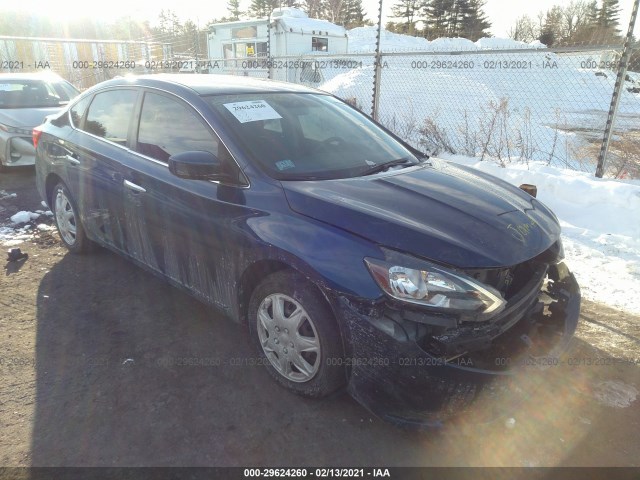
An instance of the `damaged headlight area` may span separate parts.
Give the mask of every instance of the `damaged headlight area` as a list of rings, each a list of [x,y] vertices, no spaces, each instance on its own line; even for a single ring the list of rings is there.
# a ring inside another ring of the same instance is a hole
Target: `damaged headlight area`
[[[405,256],[393,253],[385,260],[365,258],[365,263],[376,282],[388,295],[398,300],[424,306],[442,313],[463,313],[467,320],[484,321],[503,311],[507,302],[499,291],[492,287],[481,283],[465,275],[425,261],[409,258],[392,258]]]

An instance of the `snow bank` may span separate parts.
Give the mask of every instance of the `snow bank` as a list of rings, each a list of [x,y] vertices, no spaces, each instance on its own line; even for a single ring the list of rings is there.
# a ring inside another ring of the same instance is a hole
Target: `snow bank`
[[[623,181],[599,179],[585,173],[552,167],[537,163],[511,165],[504,169],[489,161],[480,162],[475,158],[451,155],[441,155],[446,159],[471,166],[503,179],[517,186],[524,183],[535,184],[538,188],[538,198],[553,210],[558,217],[562,227],[566,261],[578,280],[584,297],[623,310],[640,314],[640,280],[640,181]]]
[[[470,39],[460,38],[440,38],[430,41],[424,38],[390,32],[383,29],[381,33],[381,48],[382,52],[403,51],[470,51],[484,49],[520,49],[545,48],[545,45],[537,41],[527,43],[510,39],[496,38],[483,38],[474,43]],[[375,51],[375,42],[377,31],[377,26],[366,26],[352,29],[347,32],[349,40],[349,50],[353,53],[358,52],[362,53]]]

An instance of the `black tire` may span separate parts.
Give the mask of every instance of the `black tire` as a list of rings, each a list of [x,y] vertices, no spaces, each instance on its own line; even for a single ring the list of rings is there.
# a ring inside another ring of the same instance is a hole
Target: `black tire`
[[[290,271],[281,271],[266,277],[255,289],[250,299],[248,311],[248,326],[252,340],[263,363],[277,382],[289,390],[302,396],[319,398],[327,396],[339,389],[346,383],[346,375],[342,339],[334,317],[327,303],[315,286],[300,274]],[[296,323],[300,324],[296,331],[285,331]],[[282,311],[280,318],[274,311]],[[263,321],[268,318],[268,328]],[[282,369],[291,371],[282,373]],[[281,307],[274,307],[275,302]],[[317,344],[317,351],[312,350]]]
[[[73,198],[64,183],[59,182],[52,191],[50,203],[57,229],[63,244],[70,252],[78,254],[93,251],[94,243],[87,238],[85,231],[79,216],[79,211]]]

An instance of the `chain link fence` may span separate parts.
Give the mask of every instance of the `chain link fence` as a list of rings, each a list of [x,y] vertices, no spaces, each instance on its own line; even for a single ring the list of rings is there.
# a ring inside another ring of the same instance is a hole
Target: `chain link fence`
[[[30,37],[0,36],[0,73],[53,72],[61,76],[82,90],[119,75],[130,73],[146,73],[150,71],[149,67],[159,62],[168,61],[173,57],[171,43],[147,41],[95,40]]]
[[[449,153],[494,160],[502,164],[536,161],[559,167],[594,173],[603,138],[621,55],[621,46],[459,50],[352,54],[236,59],[231,61],[209,59],[209,73],[231,74],[267,78],[307,85],[333,93],[362,110],[417,147],[433,154]],[[607,164],[607,175],[619,178],[640,178],[640,75],[629,70],[622,89]]]
[[[553,48],[485,48],[379,53],[319,54],[285,57],[254,57],[230,59],[205,58],[201,38],[195,35],[192,47],[155,42],[94,41],[0,37],[0,72],[51,69],[82,89],[109,78],[127,73],[154,73],[167,72],[224,74],[267,78],[306,85],[333,93],[362,110],[417,147],[433,154],[449,153],[494,160],[502,164],[536,161],[571,169],[594,172],[603,138],[623,47],[606,45]],[[622,88],[608,153],[606,175],[621,178],[640,178],[640,76],[631,65]]]

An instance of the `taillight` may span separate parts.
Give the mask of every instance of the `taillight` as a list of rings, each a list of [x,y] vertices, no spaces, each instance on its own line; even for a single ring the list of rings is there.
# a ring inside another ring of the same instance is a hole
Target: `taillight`
[[[37,149],[38,143],[40,138],[42,134],[42,131],[40,127],[34,127],[32,131],[32,139],[34,147],[35,148]]]

